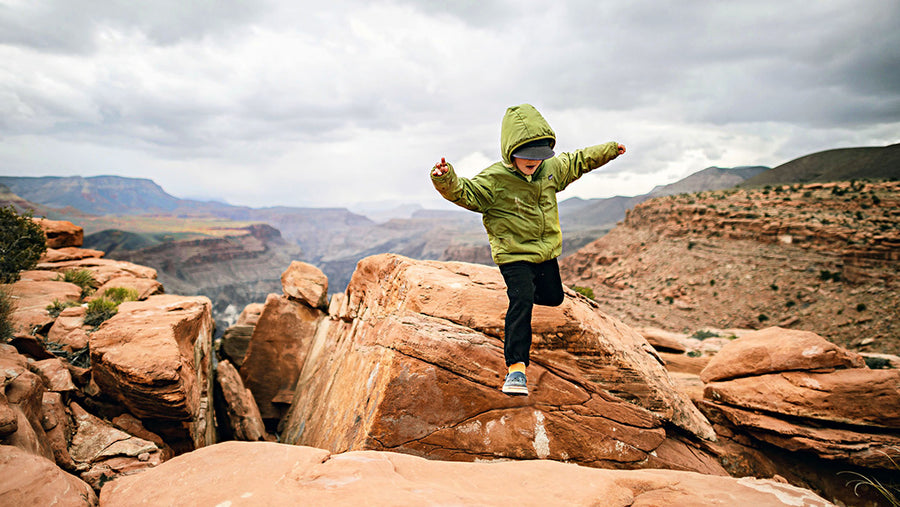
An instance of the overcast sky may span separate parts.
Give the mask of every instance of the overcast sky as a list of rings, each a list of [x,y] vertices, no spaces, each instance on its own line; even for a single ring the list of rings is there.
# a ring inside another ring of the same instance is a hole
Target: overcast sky
[[[777,165],[818,150],[855,146],[881,146],[900,142],[900,0],[602,1],[469,0],[456,2],[335,0],[310,2],[291,0],[0,0],[0,174],[24,176],[112,174],[153,179],[174,196],[223,200],[240,205],[344,206],[371,201],[415,202],[431,207],[440,199],[428,180],[428,169],[443,156],[469,177],[499,158],[499,124],[507,106],[526,102],[537,106],[558,134],[557,152],[615,140],[626,145],[629,153],[572,185],[561,198],[642,194],[710,166]]]

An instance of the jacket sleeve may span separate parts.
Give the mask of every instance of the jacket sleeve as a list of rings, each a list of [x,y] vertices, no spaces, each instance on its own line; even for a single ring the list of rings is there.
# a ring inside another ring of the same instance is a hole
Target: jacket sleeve
[[[469,210],[477,212],[484,212],[490,205],[493,199],[493,192],[488,180],[480,174],[471,179],[457,176],[452,166],[450,164],[448,172],[440,176],[431,175],[433,185],[444,198],[451,202]]]
[[[567,153],[563,153],[556,157],[560,164],[557,169],[559,181],[557,191],[561,191],[572,182],[576,180],[585,174],[605,164],[618,156],[618,143],[614,141],[598,145]]]

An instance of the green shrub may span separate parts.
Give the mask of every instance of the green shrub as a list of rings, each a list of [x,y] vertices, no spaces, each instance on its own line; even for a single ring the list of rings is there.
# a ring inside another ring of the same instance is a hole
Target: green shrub
[[[594,293],[593,289],[589,287],[573,286],[572,290],[590,299],[594,299]]]
[[[61,277],[57,277],[63,281],[74,284],[81,288],[81,297],[84,298],[92,294],[98,284],[91,271],[84,269],[78,269],[74,270],[66,270]]]
[[[84,324],[96,327],[116,314],[118,310],[118,304],[114,301],[103,298],[98,298],[89,302],[85,313],[84,320]]]
[[[691,337],[696,339],[703,340],[714,337],[718,337],[719,335],[713,331],[705,330],[697,330]]]
[[[67,308],[75,306],[78,306],[78,303],[72,302],[62,302],[56,299],[54,299],[51,304],[50,304],[45,308],[53,319],[57,318],[62,311]]]
[[[14,309],[14,304],[12,299],[8,293],[0,286],[0,342],[6,343],[13,335],[14,330],[10,319]]]
[[[858,312],[862,312],[866,310],[867,308],[867,306],[863,303],[859,303],[858,305],[857,303],[856,310]]]
[[[33,268],[42,254],[46,251],[46,238],[43,231],[39,225],[31,220],[31,212],[19,215],[12,206],[0,207],[0,283],[6,284],[18,281],[21,271]]]
[[[119,304],[128,301],[136,301],[140,298],[140,294],[133,288],[119,287],[111,287],[104,290],[102,297],[113,301]]]

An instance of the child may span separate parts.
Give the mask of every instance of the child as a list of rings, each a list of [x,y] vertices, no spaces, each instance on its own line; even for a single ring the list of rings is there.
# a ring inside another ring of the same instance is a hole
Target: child
[[[612,142],[554,156],[555,133],[537,110],[528,103],[508,108],[501,124],[501,149],[503,161],[495,163],[470,179],[457,176],[451,165],[442,160],[432,168],[431,178],[434,185],[444,198],[462,207],[482,214],[494,262],[498,265],[506,283],[509,305],[505,319],[504,354],[508,372],[501,392],[511,395],[527,395],[525,369],[528,364],[532,337],[531,320],[533,305],[558,306],[563,302],[564,296],[557,259],[563,249],[556,195],[579,177],[624,153],[624,145]]]

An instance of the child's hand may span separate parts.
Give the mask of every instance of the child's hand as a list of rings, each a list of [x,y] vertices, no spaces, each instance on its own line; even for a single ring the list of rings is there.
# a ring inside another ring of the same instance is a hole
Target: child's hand
[[[626,149],[624,145],[620,144],[619,143],[617,147],[618,149],[618,154],[621,155],[625,153]]]
[[[441,161],[434,166],[432,173],[435,176],[441,176],[449,171],[449,166],[446,162],[445,158],[442,157]]]

